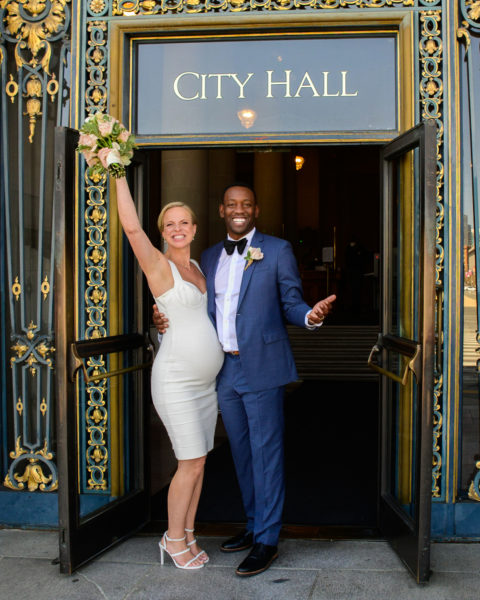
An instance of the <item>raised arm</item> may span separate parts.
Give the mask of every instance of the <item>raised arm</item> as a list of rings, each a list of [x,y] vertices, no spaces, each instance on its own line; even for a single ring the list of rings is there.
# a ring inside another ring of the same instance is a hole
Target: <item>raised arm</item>
[[[173,278],[170,267],[166,258],[151,242],[141,226],[126,178],[116,178],[117,206],[119,218],[133,251],[148,282],[152,294],[156,297],[162,294],[173,286]],[[99,152],[99,157],[103,164],[107,167],[106,158],[110,149],[106,148]]]

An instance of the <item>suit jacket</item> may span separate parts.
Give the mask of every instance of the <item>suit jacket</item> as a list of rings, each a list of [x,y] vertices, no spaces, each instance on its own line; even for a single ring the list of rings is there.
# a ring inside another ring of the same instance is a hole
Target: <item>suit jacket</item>
[[[312,309],[304,302],[301,283],[296,260],[289,242],[256,231],[252,239],[251,246],[261,249],[264,255],[263,259],[253,262],[243,274],[236,317],[236,331],[241,361],[252,392],[282,386],[298,378],[285,324],[287,322],[305,328],[305,315]],[[219,259],[223,248],[223,241],[202,252],[201,265],[207,281],[208,303],[208,313],[214,325],[216,325],[215,285],[215,276]]]

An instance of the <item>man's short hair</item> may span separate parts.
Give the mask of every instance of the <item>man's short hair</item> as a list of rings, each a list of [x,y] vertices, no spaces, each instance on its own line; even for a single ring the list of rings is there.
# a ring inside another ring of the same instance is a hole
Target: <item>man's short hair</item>
[[[228,190],[233,187],[243,187],[249,190],[253,195],[254,201],[256,205],[257,202],[256,195],[254,190],[252,186],[248,183],[243,181],[235,181],[235,182],[228,184],[224,189],[221,196],[221,201],[223,204],[225,195]]]

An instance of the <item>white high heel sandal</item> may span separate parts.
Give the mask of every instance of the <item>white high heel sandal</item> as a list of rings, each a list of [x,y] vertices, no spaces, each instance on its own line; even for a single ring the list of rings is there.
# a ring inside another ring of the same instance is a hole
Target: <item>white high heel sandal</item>
[[[202,561],[204,565],[205,564],[209,562],[209,558],[206,554],[205,550],[201,550],[195,557]],[[194,537],[193,541],[187,542],[187,546],[190,547],[197,542],[196,538]],[[194,533],[194,529],[191,529],[185,528],[185,532],[192,533]],[[203,554],[205,557],[203,560],[201,557]]]
[[[204,563],[197,565],[191,564],[198,559],[194,557],[182,566],[175,560],[175,557],[186,553],[191,551],[189,547],[184,550],[174,553],[169,552],[166,546],[166,542],[177,542],[183,541],[187,538],[185,537],[179,539],[169,538],[166,531],[159,543],[160,551],[160,555],[161,565],[165,564],[164,563],[164,553],[166,553],[171,557],[174,564],[176,568],[188,570],[199,569],[204,567]],[[162,542],[165,542],[163,545]]]

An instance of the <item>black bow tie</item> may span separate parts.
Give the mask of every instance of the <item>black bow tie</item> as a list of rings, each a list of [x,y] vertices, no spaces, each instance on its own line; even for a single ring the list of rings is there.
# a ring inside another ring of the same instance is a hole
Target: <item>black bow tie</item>
[[[228,239],[224,239],[224,247],[228,255],[232,255],[236,247],[240,255],[242,255],[247,243],[247,238],[243,238],[237,241]]]

